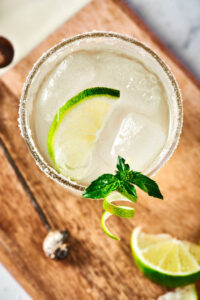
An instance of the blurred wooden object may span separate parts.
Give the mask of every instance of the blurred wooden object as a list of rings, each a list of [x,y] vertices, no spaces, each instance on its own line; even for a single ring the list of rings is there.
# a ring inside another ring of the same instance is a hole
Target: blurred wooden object
[[[167,232],[179,238],[197,242],[200,237],[200,187],[199,183],[200,165],[200,91],[197,82],[176,59],[172,54],[122,1],[114,0],[95,0],[57,30],[14,67],[0,78],[0,136],[1,140],[0,155],[1,170],[0,181],[0,260],[34,299],[59,300],[68,299],[72,300],[135,299],[155,299],[166,290],[151,282],[142,275],[133,262],[129,244],[130,233],[134,226],[142,225],[148,232]],[[42,53],[62,39],[76,34],[94,29],[99,30],[109,30],[127,34],[147,43],[164,59],[171,68],[182,90],[184,105],[184,128],[179,146],[172,158],[158,174],[156,178],[165,197],[164,201],[148,198],[142,192],[136,208],[136,217],[132,220],[122,220],[114,217],[110,222],[113,229],[121,238],[120,243],[110,239],[101,231],[100,218],[102,213],[101,202],[83,199],[72,194],[45,176],[36,165],[20,135],[17,122],[19,100],[23,83],[34,62]],[[42,249],[42,242],[47,232],[31,202],[34,198],[44,212],[52,228],[68,229],[70,234],[71,253],[65,261],[52,261],[44,256]]]

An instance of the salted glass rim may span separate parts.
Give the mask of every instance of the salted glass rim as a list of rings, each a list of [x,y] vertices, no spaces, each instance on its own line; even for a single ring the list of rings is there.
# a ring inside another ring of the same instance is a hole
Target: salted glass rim
[[[42,156],[39,152],[33,140],[31,135],[31,131],[28,124],[26,114],[26,104],[28,101],[28,94],[30,87],[37,72],[41,65],[52,55],[63,47],[72,43],[78,41],[85,39],[96,38],[114,38],[126,42],[133,44],[142,48],[150,54],[160,65],[167,76],[172,86],[175,93],[176,98],[177,110],[177,124],[175,130],[174,139],[170,143],[170,147],[168,147],[168,151],[164,154],[162,158],[147,175],[152,177],[167,161],[172,155],[178,144],[180,136],[182,130],[183,116],[183,110],[181,93],[177,82],[170,69],[162,59],[158,55],[155,51],[150,48],[145,44],[130,36],[113,32],[101,31],[96,31],[92,32],[88,32],[71,37],[63,40],[51,48],[39,58],[28,75],[23,88],[22,95],[20,100],[19,113],[19,124],[23,138],[27,144],[29,149],[37,164],[44,173],[49,177],[55,181],[68,188],[74,189],[78,191],[83,191],[86,187],[73,181],[59,173],[44,160]]]

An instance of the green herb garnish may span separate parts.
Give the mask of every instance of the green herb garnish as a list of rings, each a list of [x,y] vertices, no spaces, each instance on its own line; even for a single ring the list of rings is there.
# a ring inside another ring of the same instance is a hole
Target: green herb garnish
[[[111,174],[104,174],[99,177],[95,180],[87,187],[82,195],[83,198],[87,198],[98,199],[104,198],[113,191],[117,191],[130,197],[133,202],[136,202],[137,196],[136,190],[134,185],[138,186],[141,189],[149,195],[158,198],[163,199],[163,197],[156,182],[148,177],[138,172],[130,170],[129,165],[125,163],[125,159],[119,156],[118,155],[117,170],[115,175]]]
[[[118,216],[123,217],[130,217],[130,209],[134,209],[128,206],[118,206],[108,203],[114,201],[126,201],[137,202],[137,194],[135,186],[140,188],[150,196],[158,198],[163,200],[163,195],[162,195],[158,186],[156,182],[148,177],[138,172],[131,170],[129,165],[125,163],[125,159],[119,156],[118,157],[117,166],[116,164],[117,169],[115,174],[104,174],[99,177],[90,184],[85,190],[82,195],[83,198],[101,199],[104,198],[103,206],[106,211],[103,215],[101,223],[104,230],[106,234],[115,239],[119,240],[120,239],[111,234],[107,227],[106,228],[105,222],[110,215],[115,214],[116,216],[116,210]],[[135,215],[133,211],[132,216]]]

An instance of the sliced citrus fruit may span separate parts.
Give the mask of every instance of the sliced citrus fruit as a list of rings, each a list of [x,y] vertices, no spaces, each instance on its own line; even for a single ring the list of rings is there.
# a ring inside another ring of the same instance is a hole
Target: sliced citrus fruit
[[[66,102],[58,111],[49,130],[47,144],[49,154],[57,170],[65,176],[78,180],[84,176],[89,166],[89,161],[91,157],[91,153],[95,143],[98,133],[101,128],[104,121],[114,100],[118,99],[121,93],[117,90],[103,87],[95,87],[84,90]]]
[[[120,193],[116,191],[115,191],[113,192],[112,192],[107,196],[104,198],[103,205],[104,210],[108,211],[109,212],[114,215],[124,218],[132,218],[134,215],[135,210],[133,207],[118,205],[111,203],[114,202],[118,202],[116,201],[125,202],[131,202],[128,198],[124,196]]]
[[[198,300],[198,297],[196,289],[194,284],[193,284],[180,288],[178,288],[174,291],[169,292],[164,295],[161,296],[157,299],[160,300]]]
[[[133,255],[135,259],[136,263],[141,271],[148,277],[154,281],[165,286],[170,287],[174,287],[187,285],[194,282],[200,278],[200,246],[192,243],[178,240],[174,238],[169,235],[164,234],[154,235],[141,232],[141,228],[136,228],[133,232],[131,238],[131,246]]]
[[[110,237],[116,240],[120,240],[121,239],[117,237],[111,233],[106,224],[107,219],[111,216],[113,215],[118,216],[124,218],[131,218],[134,216],[135,210],[133,207],[121,205],[117,205],[112,203],[113,202],[133,202],[126,197],[120,193],[116,191],[114,191],[104,198],[103,205],[103,209],[104,207],[105,211],[102,216],[101,221],[102,228],[105,233]]]

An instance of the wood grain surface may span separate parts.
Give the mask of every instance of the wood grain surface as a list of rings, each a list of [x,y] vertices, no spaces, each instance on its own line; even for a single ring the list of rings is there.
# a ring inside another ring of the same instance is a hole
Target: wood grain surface
[[[200,187],[199,183],[200,165],[200,92],[197,82],[174,57],[123,2],[111,0],[95,0],[57,30],[30,53],[13,68],[2,76],[0,80],[0,161],[1,165],[0,184],[0,260],[34,299],[41,300],[61,300],[65,299],[76,300],[89,299],[102,300],[119,300],[155,299],[167,290],[151,282],[142,275],[135,265],[132,258],[129,243],[130,235],[134,226],[142,225],[145,231],[156,233],[167,232],[179,238],[197,242],[200,237]],[[179,146],[172,158],[158,174],[156,178],[165,197],[164,201],[150,198],[139,192],[140,197],[136,209],[136,214],[134,220],[122,220],[116,217],[111,218],[110,225],[121,238],[120,243],[110,239],[102,232],[100,225],[100,219],[102,212],[102,201],[94,201],[81,198],[72,194],[45,176],[36,165],[20,135],[17,122],[19,100],[23,83],[33,64],[43,52],[62,39],[76,34],[94,29],[99,30],[109,30],[128,34],[150,45],[168,63],[177,79],[182,91],[184,103],[184,126]],[[70,233],[69,242],[71,246],[70,256],[64,261],[52,261],[46,258],[42,251],[42,242],[47,232],[33,205],[34,200],[39,204],[52,228],[68,229]]]

